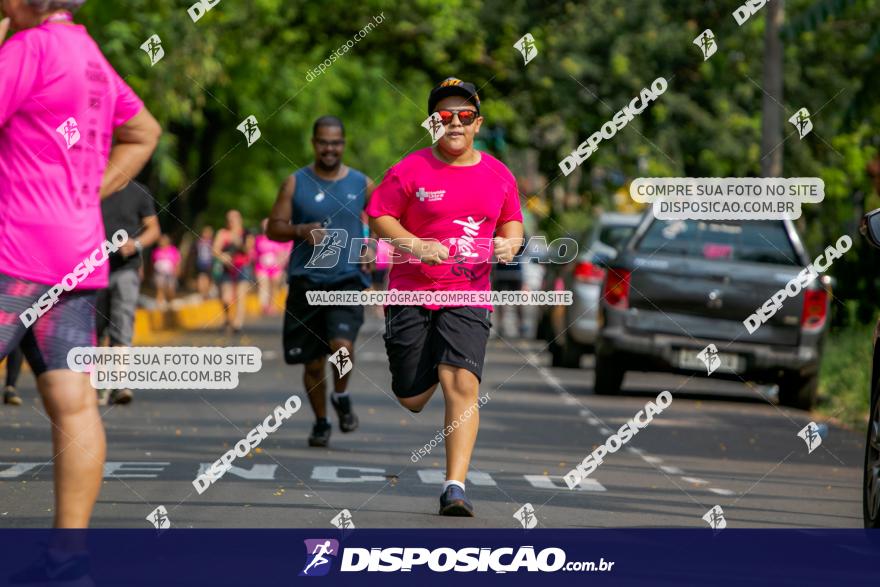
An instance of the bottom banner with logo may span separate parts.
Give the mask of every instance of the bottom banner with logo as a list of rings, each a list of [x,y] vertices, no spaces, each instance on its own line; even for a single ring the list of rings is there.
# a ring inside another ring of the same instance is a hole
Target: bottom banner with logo
[[[880,530],[659,530],[463,530],[188,530],[171,528],[166,530],[90,530],[86,531],[0,530],[0,585],[40,582],[55,585],[157,586],[161,585],[222,586],[316,584],[388,585],[437,584],[455,579],[455,586],[496,584],[515,585],[585,584],[702,585],[876,585],[880,579]]]

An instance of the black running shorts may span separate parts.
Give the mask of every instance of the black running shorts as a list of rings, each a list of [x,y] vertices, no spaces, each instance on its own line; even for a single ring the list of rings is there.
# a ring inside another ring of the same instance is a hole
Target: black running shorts
[[[444,364],[465,368],[481,380],[482,372],[490,329],[489,309],[470,307],[455,307],[430,310],[420,306],[387,306],[385,310],[385,328],[384,339],[392,377],[392,391],[400,398],[413,397],[426,391],[433,385],[439,382],[438,365]]]
[[[356,276],[343,282],[329,286],[316,284],[305,278],[295,278],[290,281],[283,327],[283,341],[284,359],[287,364],[300,364],[324,357],[331,353],[329,342],[334,339],[342,339],[354,343],[364,320],[363,306],[350,306],[310,305],[306,295],[307,291],[362,291],[364,287],[360,277]]]

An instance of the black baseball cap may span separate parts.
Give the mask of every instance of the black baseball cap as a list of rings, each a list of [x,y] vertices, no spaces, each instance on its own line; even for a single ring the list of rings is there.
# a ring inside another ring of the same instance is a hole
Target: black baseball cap
[[[472,103],[476,107],[478,115],[480,110],[480,100],[476,88],[472,83],[466,82],[454,77],[448,77],[431,90],[428,100],[428,115],[433,113],[437,103],[446,98],[452,96],[462,96]]]

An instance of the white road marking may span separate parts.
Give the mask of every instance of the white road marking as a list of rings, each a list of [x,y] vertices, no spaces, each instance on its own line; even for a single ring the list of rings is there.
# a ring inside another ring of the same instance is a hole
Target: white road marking
[[[13,465],[9,468],[4,470],[0,470],[0,478],[7,479],[17,478],[28,471],[38,467],[45,463],[33,463],[29,462],[15,463],[8,463],[2,462],[0,466]]]
[[[533,475],[524,475],[524,478],[534,487],[540,489],[549,489],[553,490],[568,489],[566,484],[561,476]],[[586,478],[575,488],[580,491],[606,491],[606,488],[594,479]]]
[[[157,478],[159,473],[168,466],[171,462],[115,462],[109,461],[104,463],[104,469],[103,474],[104,478]]]
[[[708,490],[716,494],[724,496],[730,496],[735,495],[735,492],[726,489],[716,488],[708,488]]]
[[[671,466],[661,466],[660,469],[664,472],[671,475],[681,475],[685,472],[683,470],[677,467]]]
[[[247,480],[274,480],[278,465],[274,464],[254,464],[250,470],[241,467],[231,466],[225,475],[231,474]],[[212,463],[201,463],[198,474],[200,475],[206,472]]]
[[[376,468],[368,468],[353,466],[314,466],[311,476],[311,480],[336,483],[382,482],[386,480],[384,469]],[[359,474],[359,476],[351,476],[339,477],[340,471],[352,471]],[[364,475],[361,473],[377,473],[380,475]]]
[[[565,404],[580,403],[573,395],[566,390],[557,377],[546,368],[540,364],[540,358],[532,351],[527,357],[530,366],[537,370],[543,379],[561,395]],[[579,415],[586,419],[587,423],[598,428],[600,433],[604,435],[611,435],[612,433],[590,409],[583,406],[579,411]],[[664,462],[661,458],[647,455],[645,451],[636,447],[625,447],[628,452],[638,455],[647,463],[657,466]],[[659,466],[660,470],[669,475],[683,475],[684,471],[680,468],[672,466]],[[697,478],[681,476],[681,480],[698,485],[707,485],[708,482]],[[708,488],[713,492],[720,495],[735,495],[734,491],[718,488]]]
[[[441,484],[445,482],[445,471],[438,469],[419,469],[417,473],[421,481],[426,484]],[[466,481],[474,485],[481,486],[497,486],[497,483],[493,480],[489,474],[479,471],[468,471]]]

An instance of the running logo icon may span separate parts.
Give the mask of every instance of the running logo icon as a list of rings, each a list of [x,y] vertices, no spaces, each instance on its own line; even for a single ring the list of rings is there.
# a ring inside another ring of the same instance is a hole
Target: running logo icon
[[[524,59],[524,65],[527,65],[538,53],[533,36],[529,33],[527,33],[515,43],[513,47],[519,50]]]
[[[253,115],[249,116],[237,127],[245,136],[249,147],[261,137],[261,132],[258,126],[257,120]]]
[[[711,29],[707,29],[697,37],[692,43],[696,45],[701,49],[705,61],[717,52],[717,45],[714,34]]]
[[[327,575],[330,571],[332,559],[338,555],[339,544],[337,540],[333,539],[304,539],[307,554],[306,565],[298,576],[307,576],[311,577]]]
[[[164,57],[165,53],[161,39],[158,35],[154,34],[145,41],[140,47],[149,57],[151,61],[151,67],[160,61]]]
[[[145,519],[154,525],[157,530],[164,530],[170,528],[170,520],[167,515],[168,513],[166,509],[163,505],[160,505],[152,511]]]
[[[435,143],[445,135],[446,129],[442,122],[440,115],[436,112],[435,112],[425,119],[421,125],[423,127],[428,131],[432,139],[432,142]]]
[[[324,229],[325,235],[318,245],[315,246],[311,257],[305,267],[308,269],[327,269],[336,267],[342,255],[343,249],[348,241],[348,234],[346,229],[332,229],[328,230]]]
[[[796,128],[799,134],[801,140],[814,129],[811,121],[809,112],[806,108],[802,108],[792,116],[789,120]]]
[[[802,429],[798,432],[797,436],[802,438],[807,445],[808,450],[808,454],[811,453],[822,444],[822,437],[819,426],[814,422],[811,421]]]
[[[718,531],[725,529],[727,527],[727,523],[720,505],[715,505],[712,509],[707,512],[702,518],[713,530]]]
[[[353,523],[353,519],[349,510],[347,509],[343,509],[331,520],[331,524],[342,530],[351,530],[355,529],[355,525]]]
[[[530,503],[526,503],[512,516],[520,522],[524,529],[533,529],[537,524],[537,518],[535,515],[535,511],[533,507]]]
[[[56,130],[64,139],[68,150],[78,143],[81,137],[78,127],[77,121],[72,117],[70,117],[61,124]]]
[[[328,362],[334,365],[336,368],[340,378],[344,377],[353,368],[353,364],[351,360],[350,355],[346,347],[341,347],[329,357]]]
[[[716,345],[710,344],[702,350],[697,356],[705,365],[707,368],[707,375],[711,375],[719,367],[721,363]]]

